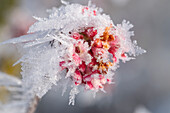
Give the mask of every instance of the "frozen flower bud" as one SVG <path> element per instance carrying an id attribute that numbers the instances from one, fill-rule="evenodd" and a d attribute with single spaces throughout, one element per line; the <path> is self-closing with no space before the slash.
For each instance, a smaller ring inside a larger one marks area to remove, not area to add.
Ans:
<path id="1" fill-rule="evenodd" d="M 104 91 L 104 87 L 108 82 L 108 84 L 112 83 L 113 76 L 113 72 L 117 67 L 120 60 L 128 61 L 137 55 L 145 52 L 144 50 L 137 46 L 137 43 L 132 43 L 131 38 L 134 35 L 132 31 L 128 31 L 133 27 L 129 22 L 125 21 L 115 26 L 109 16 L 105 14 L 103 14 L 98 10 L 99 8 L 90 5 L 86 6 L 83 6 L 79 4 L 71 4 L 67 3 L 59 8 L 53 8 L 52 10 L 48 10 L 49 17 L 45 18 L 35 18 L 38 20 L 30 28 L 28 32 L 32 34 L 27 35 L 1 43 L 4 44 L 10 43 L 19 45 L 19 48 L 22 53 L 22 57 L 16 64 L 21 62 L 22 68 L 22 73 L 23 87 L 29 90 L 29 93 L 35 94 L 41 98 L 53 85 L 60 84 L 59 86 L 70 87 L 70 86 L 74 88 L 70 91 L 69 104 L 74 104 L 74 100 L 75 96 L 79 93 L 78 89 L 83 88 L 95 92 L 100 91 Z"/>

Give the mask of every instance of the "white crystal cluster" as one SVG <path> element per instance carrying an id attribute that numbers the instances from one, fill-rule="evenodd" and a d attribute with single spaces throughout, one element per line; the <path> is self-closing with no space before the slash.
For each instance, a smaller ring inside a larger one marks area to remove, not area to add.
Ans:
<path id="1" fill-rule="evenodd" d="M 101 36 L 107 27 L 111 26 L 115 29 L 113 33 L 120 37 L 120 44 L 121 46 L 116 54 L 118 62 L 108 70 L 107 77 L 113 78 L 114 72 L 118 66 L 119 60 L 128 61 L 134 57 L 128 57 L 128 53 L 131 56 L 135 56 L 137 52 L 137 54 L 141 54 L 146 52 L 140 48 L 134 43 L 132 43 L 130 37 L 134 35 L 132 31 L 128 31 L 134 26 L 129 23 L 130 22 L 124 21 L 120 25 L 115 25 L 108 15 L 102 13 L 102 9 L 97 7 L 93 5 L 89 2 L 88 6 L 84 6 L 79 4 L 72 4 L 66 3 L 59 8 L 55 8 L 48 10 L 49 16 L 45 18 L 34 17 L 37 21 L 31 26 L 28 32 L 28 35 L 23 36 L 3 42 L 2 44 L 8 44 L 10 43 L 18 45 L 18 47 L 22 55 L 22 57 L 15 63 L 21 63 L 22 69 L 22 73 L 21 71 L 22 76 L 23 86 L 28 92 L 38 96 L 40 98 L 47 93 L 48 90 L 54 85 L 60 84 L 58 85 L 65 87 L 64 92 L 68 86 L 73 88 L 70 92 L 70 99 L 69 104 L 74 104 L 75 95 L 77 95 L 81 86 L 82 85 L 75 85 L 75 83 L 70 77 L 74 75 L 75 70 L 77 67 L 77 62 L 73 59 L 74 45 L 78 44 L 76 40 L 70 37 L 70 32 L 76 32 L 80 33 L 86 28 L 93 27 L 97 32 L 95 39 Z M 84 53 L 79 58 L 87 64 L 91 61 L 91 56 L 87 53 L 90 48 L 87 43 L 82 43 L 82 48 L 84 48 Z M 68 68 L 68 70 L 63 70 L 59 63 L 63 61 L 68 62 L 63 65 Z M 126 58 L 119 57 L 123 50 L 126 54 Z M 93 90 L 94 92 L 99 91 L 97 90 Z M 107 60 L 106 58 L 102 60 Z"/>

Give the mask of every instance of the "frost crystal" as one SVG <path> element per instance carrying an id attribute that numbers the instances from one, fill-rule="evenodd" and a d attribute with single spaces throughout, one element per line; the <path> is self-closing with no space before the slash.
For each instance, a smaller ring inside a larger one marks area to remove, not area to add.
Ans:
<path id="1" fill-rule="evenodd" d="M 38 20 L 32 25 L 28 31 L 29 35 L 24 36 L 1 43 L 6 44 L 10 43 L 19 45 L 19 49 L 21 50 L 22 56 L 20 60 L 16 64 L 21 62 L 22 67 L 23 87 L 28 89 L 29 93 L 35 94 L 41 98 L 53 85 L 63 86 L 65 91 L 67 87 L 74 86 L 70 93 L 70 99 L 69 104 L 74 104 L 74 99 L 76 94 L 78 94 L 80 87 L 84 87 L 87 90 L 98 92 L 99 90 L 104 91 L 104 85 L 112 83 L 114 72 L 118 66 L 120 60 L 124 61 L 122 62 L 128 61 L 134 57 L 139 54 L 145 53 L 146 52 L 135 44 L 137 43 L 132 43 L 130 38 L 135 34 L 131 31 L 128 31 L 134 26 L 128 22 L 124 20 L 122 24 L 114 25 L 112 21 L 108 15 L 102 13 L 100 8 L 95 7 L 90 2 L 88 6 L 84 6 L 77 4 L 70 4 L 66 2 L 63 2 L 65 5 L 59 8 L 55 8 L 48 10 L 49 16 L 46 18 L 33 17 Z"/>

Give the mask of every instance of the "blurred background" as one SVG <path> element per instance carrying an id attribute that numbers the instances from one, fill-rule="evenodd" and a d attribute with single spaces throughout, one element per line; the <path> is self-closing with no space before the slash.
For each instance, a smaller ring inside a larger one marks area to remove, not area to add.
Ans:
<path id="1" fill-rule="evenodd" d="M 134 26 L 135 35 L 132 39 L 138 41 L 138 45 L 147 50 L 147 53 L 137 57 L 136 60 L 133 60 L 125 64 L 121 63 L 119 69 L 117 70 L 115 75 L 116 79 L 116 85 L 107 86 L 106 90 L 107 92 L 106 94 L 102 93 L 97 94 L 96 98 L 91 97 L 88 93 L 86 94 L 79 94 L 76 99 L 76 103 L 75 106 L 68 106 L 68 96 L 67 92 L 62 98 L 61 93 L 61 89 L 55 87 L 44 96 L 41 100 L 37 108 L 36 113 L 106 113 L 170 113 L 170 43 L 170 0 L 92 0 L 92 3 L 96 4 L 96 6 L 103 8 L 104 12 L 105 13 L 110 15 L 115 24 L 121 23 L 123 19 L 129 20 Z M 59 7 L 61 4 L 60 0 L 0 0 L 0 42 L 1 42 L 10 38 L 20 36 L 26 34 L 28 29 L 35 21 L 31 16 L 37 16 L 42 17 L 47 16 L 46 9 L 54 7 Z M 20 65 L 12 66 L 12 64 L 16 62 L 19 56 L 15 47 L 13 46 L 0 46 L 0 71 L 21 78 L 20 74 Z M 4 87 L 0 87 L 0 103 L 5 104 L 9 99 L 9 93 Z M 66 0 L 72 3 L 78 3 L 86 5 L 88 2 L 88 0 Z"/>

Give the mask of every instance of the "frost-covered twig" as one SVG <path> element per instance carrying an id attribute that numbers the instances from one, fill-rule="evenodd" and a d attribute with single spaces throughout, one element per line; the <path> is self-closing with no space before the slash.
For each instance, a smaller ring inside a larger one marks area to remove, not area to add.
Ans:
<path id="1" fill-rule="evenodd" d="M 21 62 L 22 68 L 22 76 L 23 86 L 30 94 L 38 96 L 40 98 L 45 95 L 48 90 L 51 89 L 52 85 L 57 85 L 65 87 L 67 84 L 67 87 L 74 86 L 70 93 L 70 97 L 69 104 L 74 104 L 75 95 L 77 95 L 79 91 L 79 88 L 84 88 L 87 90 L 93 91 L 95 93 L 99 91 L 104 91 L 104 85 L 111 84 L 113 79 L 115 70 L 119 67 L 119 62 L 121 61 L 125 62 L 135 58 L 134 57 L 145 52 L 146 51 L 138 47 L 136 41 L 131 42 L 131 36 L 135 36 L 133 31 L 128 31 L 134 26 L 128 21 L 124 20 L 121 24 L 115 25 L 111 19 L 109 15 L 103 14 L 101 8 L 96 7 L 89 2 L 88 6 L 84 6 L 79 4 L 70 4 L 66 2 L 63 2 L 65 5 L 59 8 L 55 8 L 48 10 L 49 16 L 46 18 L 33 17 L 38 20 L 30 28 L 28 32 L 32 34 L 9 40 L 1 44 L 17 44 L 22 53 L 22 57 L 20 59 L 16 64 Z M 66 89 L 64 87 L 64 92 Z"/>
<path id="2" fill-rule="evenodd" d="M 27 113 L 34 113 L 37 107 L 39 100 L 40 99 L 36 96 L 32 99 L 32 103 L 31 101 L 30 106 Z"/>

